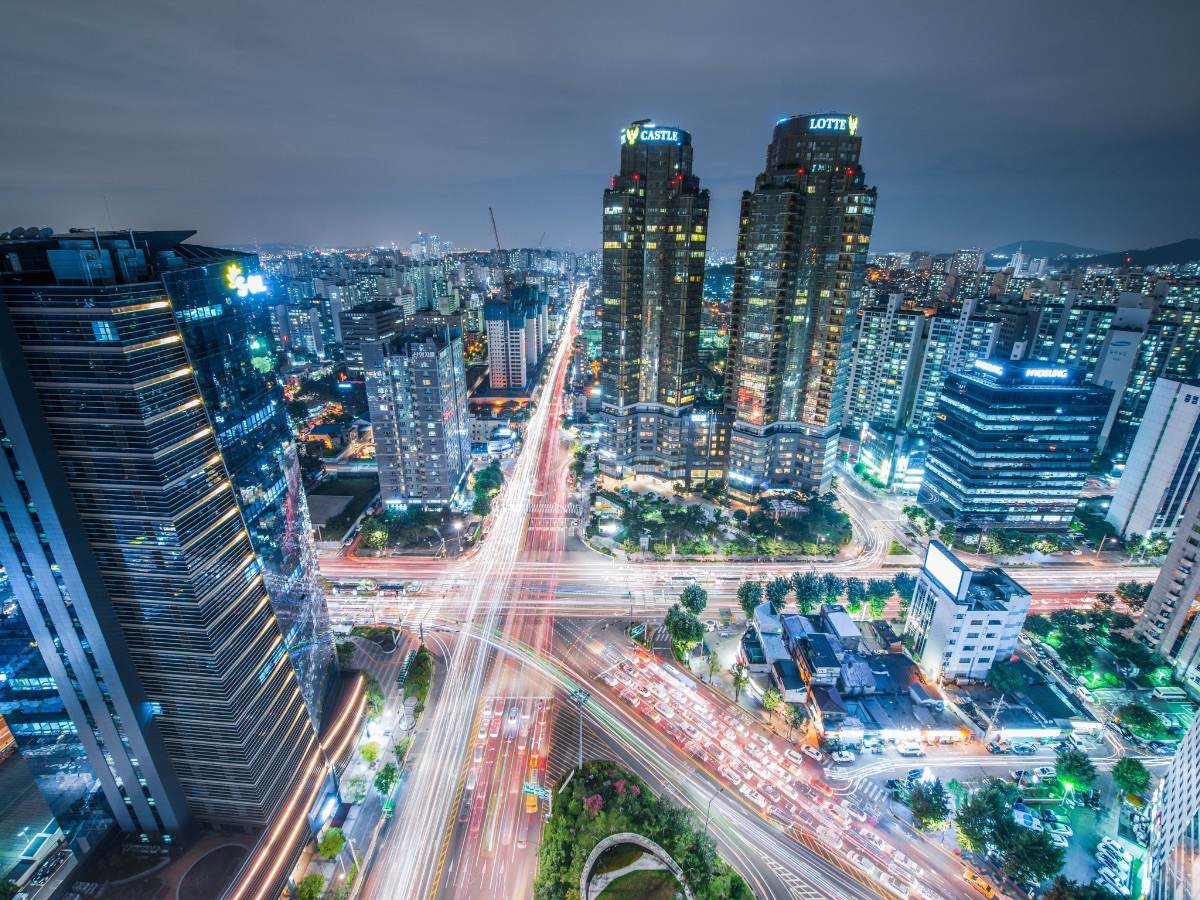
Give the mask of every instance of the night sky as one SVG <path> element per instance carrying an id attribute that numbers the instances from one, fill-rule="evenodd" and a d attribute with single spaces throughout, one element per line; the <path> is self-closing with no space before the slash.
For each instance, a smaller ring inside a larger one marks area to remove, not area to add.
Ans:
<path id="1" fill-rule="evenodd" d="M 598 247 L 602 190 L 618 165 L 618 129 L 644 116 L 693 132 L 696 173 L 713 194 L 710 248 L 734 246 L 739 196 L 762 166 L 774 121 L 785 114 L 840 110 L 860 115 L 864 170 L 879 192 L 874 249 L 988 247 L 1020 239 L 1060 240 L 1105 249 L 1147 246 L 1200 235 L 1200 55 L 1200 2 L 1052 2 L 670 2 L 293 2 L 89 2 L 9 3 L 0 21 L 0 231 L 17 225 L 195 227 L 207 243 L 270 241 L 351 245 L 409 241 L 420 228 L 469 247 L 491 244 L 487 207 L 494 205 L 504 244 L 548 246 Z"/>

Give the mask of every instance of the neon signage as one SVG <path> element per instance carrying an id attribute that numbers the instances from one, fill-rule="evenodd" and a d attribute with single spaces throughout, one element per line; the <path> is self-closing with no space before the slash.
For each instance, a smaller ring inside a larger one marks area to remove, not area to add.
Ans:
<path id="1" fill-rule="evenodd" d="M 1026 378 L 1032 378 L 1064 379 L 1069 377 L 1069 370 L 1064 368 L 1044 368 L 1034 367 L 1023 370 Z"/>
<path id="2" fill-rule="evenodd" d="M 651 123 L 641 125 L 632 125 L 621 130 L 621 144 L 632 146 L 639 143 L 669 143 L 682 144 L 681 130 L 674 128 L 657 127 Z"/>
<path id="3" fill-rule="evenodd" d="M 818 116 L 810 116 L 808 120 L 808 131 L 845 133 L 851 136 L 856 135 L 859 123 L 859 117 L 852 115 L 843 116 L 839 115 L 822 115 Z"/>
<path id="4" fill-rule="evenodd" d="M 1004 367 L 984 360 L 977 360 L 973 363 L 975 368 L 991 374 L 999 376 L 1004 374 Z"/>
<path id="5" fill-rule="evenodd" d="M 258 294 L 267 292 L 267 287 L 261 274 L 244 275 L 240 265 L 232 262 L 225 270 L 226 280 L 229 288 L 235 290 L 239 297 L 245 297 L 252 294 Z"/>

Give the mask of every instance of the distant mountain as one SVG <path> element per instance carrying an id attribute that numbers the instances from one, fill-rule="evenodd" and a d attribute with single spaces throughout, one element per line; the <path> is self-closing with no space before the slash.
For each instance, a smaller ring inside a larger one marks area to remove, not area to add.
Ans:
<path id="1" fill-rule="evenodd" d="M 989 251 L 989 256 L 1004 257 L 1009 257 L 1019 249 L 1028 257 L 1053 259 L 1060 257 L 1083 256 L 1096 256 L 1110 253 L 1106 250 L 1083 247 L 1061 242 L 1037 240 L 1024 240 L 997 247 Z"/>
<path id="2" fill-rule="evenodd" d="M 1125 266 L 1140 267 L 1179 264 L 1200 261 L 1200 238 L 1191 238 L 1169 244 L 1138 250 L 1127 250 L 1118 252 L 1101 254 L 1087 260 L 1088 265 Z"/>

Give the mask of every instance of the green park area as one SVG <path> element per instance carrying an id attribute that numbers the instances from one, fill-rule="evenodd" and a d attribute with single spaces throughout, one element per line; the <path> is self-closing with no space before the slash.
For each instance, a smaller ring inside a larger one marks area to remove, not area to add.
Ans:
<path id="1" fill-rule="evenodd" d="M 729 512 L 700 503 L 688 503 L 676 497 L 606 491 L 600 491 L 598 497 L 621 510 L 619 530 L 613 537 L 628 553 L 639 552 L 642 535 L 648 537 L 648 551 L 657 557 L 721 555 L 739 557 L 833 556 L 852 539 L 850 519 L 838 508 L 833 493 L 816 496 L 793 494 L 781 507 L 777 497 L 750 510 L 739 508 Z"/>
<path id="2" fill-rule="evenodd" d="M 751 892 L 740 876 L 718 857 L 713 840 L 700 830 L 690 813 L 654 795 L 640 778 L 611 761 L 592 761 L 575 771 L 568 784 L 555 786 L 554 814 L 547 822 L 538 855 L 538 869 L 534 884 L 534 900 L 561 900 L 578 897 L 579 884 L 585 862 L 598 842 L 613 834 L 631 832 L 650 839 L 663 848 L 680 867 L 697 900 L 720 900 L 726 898 L 749 900 Z M 668 897 L 674 894 L 654 893 L 668 888 L 660 874 L 650 883 L 619 880 L 608 887 L 620 891 L 604 897 Z"/>

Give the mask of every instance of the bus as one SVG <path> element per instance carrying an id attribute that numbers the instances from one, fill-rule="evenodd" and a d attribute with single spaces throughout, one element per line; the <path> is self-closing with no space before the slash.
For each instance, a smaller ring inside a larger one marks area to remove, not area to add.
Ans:
<path id="1" fill-rule="evenodd" d="M 537 754 L 530 754 L 526 783 L 532 785 L 539 785 L 538 760 Z M 526 813 L 536 813 L 538 810 L 538 798 L 535 794 L 529 793 L 525 793 L 525 809 Z"/>
<path id="2" fill-rule="evenodd" d="M 383 818 L 386 819 L 391 818 L 394 812 L 395 802 L 394 796 L 390 795 L 384 802 L 382 809 Z"/>

